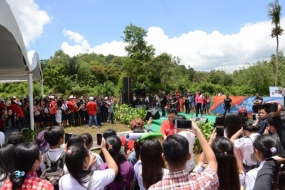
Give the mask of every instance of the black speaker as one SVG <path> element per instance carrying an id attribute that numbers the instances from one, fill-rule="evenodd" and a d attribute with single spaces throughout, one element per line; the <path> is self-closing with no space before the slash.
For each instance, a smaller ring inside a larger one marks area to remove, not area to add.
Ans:
<path id="1" fill-rule="evenodd" d="M 202 124 L 208 123 L 208 118 L 204 117 L 201 118 L 197 117 L 193 117 L 192 119 L 196 122 L 198 122 Z"/>
<path id="2" fill-rule="evenodd" d="M 159 119 L 160 118 L 160 114 L 158 110 L 148 110 L 146 116 L 145 115 L 145 120 L 148 121 L 151 116 L 153 119 Z"/>
<path id="3" fill-rule="evenodd" d="M 122 101 L 125 104 L 132 104 L 133 102 L 133 97 L 131 85 L 131 78 L 129 77 L 124 77 L 123 80 L 123 86 Z"/>

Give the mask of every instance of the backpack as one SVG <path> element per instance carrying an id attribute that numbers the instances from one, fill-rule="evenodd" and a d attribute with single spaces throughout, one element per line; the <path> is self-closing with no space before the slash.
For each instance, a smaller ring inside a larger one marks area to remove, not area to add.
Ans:
<path id="1" fill-rule="evenodd" d="M 53 162 L 50 159 L 48 155 L 48 152 L 47 152 L 43 154 L 43 162 L 45 165 L 46 169 L 39 178 L 47 180 L 50 182 L 51 182 L 54 187 L 55 190 L 58 190 L 59 188 L 59 182 L 60 178 L 64 175 L 64 171 L 63 169 L 65 161 L 65 157 L 66 153 L 64 152 L 62 152 L 62 153 L 57 161 Z"/>

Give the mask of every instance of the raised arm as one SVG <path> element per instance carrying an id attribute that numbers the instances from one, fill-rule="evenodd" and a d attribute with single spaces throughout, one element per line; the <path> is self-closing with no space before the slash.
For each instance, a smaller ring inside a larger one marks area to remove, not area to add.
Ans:
<path id="1" fill-rule="evenodd" d="M 106 143 L 104 138 L 102 138 L 101 149 L 101 150 L 103 153 L 107 164 L 109 169 L 113 169 L 115 173 L 116 176 L 118 173 L 118 167 L 116 163 L 112 157 L 109 153 L 107 149 L 106 148 Z"/>

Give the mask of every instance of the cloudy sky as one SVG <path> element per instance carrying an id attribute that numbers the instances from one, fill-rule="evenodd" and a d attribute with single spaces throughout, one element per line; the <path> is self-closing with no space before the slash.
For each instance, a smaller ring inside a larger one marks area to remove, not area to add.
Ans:
<path id="1" fill-rule="evenodd" d="M 100 53 L 105 55 L 112 54 L 121 56 L 126 54 L 122 39 L 124 28 L 131 23 L 148 30 L 147 42 L 155 47 L 157 55 L 166 52 L 181 58 L 181 64 L 192 67 L 197 70 L 208 71 L 214 69 L 223 69 L 229 72 L 242 66 L 246 63 L 251 63 L 261 60 L 268 60 L 275 52 L 276 40 L 270 38 L 271 22 L 267 15 L 267 4 L 274 0 L 241 0 L 237 1 L 221 0 L 216 1 L 206 0 L 145 0 L 141 1 L 127 0 L 46 0 L 5 0 L 9 3 L 19 25 L 27 50 L 37 50 L 41 59 L 47 59 L 54 55 L 55 51 L 61 49 L 71 56 L 81 53 L 91 52 Z M 285 52 L 285 35 L 280 38 L 280 50 Z M 281 25 L 285 30 L 285 18 L 282 17 Z M 279 0 L 280 4 L 285 8 L 285 0 Z"/>

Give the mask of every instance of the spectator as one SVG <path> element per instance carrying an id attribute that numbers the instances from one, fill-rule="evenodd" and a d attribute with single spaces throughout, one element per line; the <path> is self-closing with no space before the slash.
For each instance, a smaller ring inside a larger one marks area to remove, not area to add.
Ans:
<path id="1" fill-rule="evenodd" d="M 233 145 L 230 140 L 224 137 L 220 137 L 220 136 L 216 138 L 216 131 L 214 130 L 211 136 L 209 143 L 216 157 L 218 165 L 217 174 L 218 172 L 219 184 L 219 189 L 235 190 L 240 189 L 244 183 L 245 173 L 244 175 L 242 163 L 238 156 L 235 152 Z M 197 173 L 199 173 L 204 170 L 206 166 L 205 162 L 204 153 L 202 153 L 199 158 L 198 162 Z"/>
<path id="2" fill-rule="evenodd" d="M 140 150 L 140 154 L 136 149 L 136 153 L 141 159 L 135 164 L 134 168 L 136 177 L 136 180 L 140 189 L 141 190 L 145 190 L 149 188 L 152 185 L 163 179 L 166 174 L 169 173 L 169 170 L 165 169 L 165 165 L 164 161 L 161 156 L 162 154 L 162 148 L 160 142 L 156 140 L 152 139 L 148 139 L 140 145 L 141 149 Z"/>
<path id="3" fill-rule="evenodd" d="M 253 153 L 253 143 L 255 140 L 259 135 L 258 131 L 258 127 L 257 123 L 250 122 L 246 122 L 248 123 L 244 124 L 243 128 L 238 131 L 232 136 L 230 140 L 234 143 L 234 147 L 242 152 L 243 158 L 242 160 L 243 164 L 244 170 L 247 174 L 248 171 L 257 167 L 257 162 L 251 158 L 251 154 Z M 239 136 L 240 138 L 240 135 L 244 135 L 244 137 L 238 139 Z"/>
<path id="4" fill-rule="evenodd" d="M 23 143 L 18 145 L 15 149 L 14 154 L 14 171 L 10 176 L 10 180 L 6 180 L 1 190 L 5 190 L 16 189 L 23 190 L 27 188 L 25 187 L 31 187 L 28 189 L 45 189 L 52 190 L 53 186 L 49 181 L 38 178 L 36 171 L 42 161 L 42 156 L 37 145 L 33 143 Z"/>
<path id="5" fill-rule="evenodd" d="M 163 152 L 162 156 L 165 161 L 167 161 L 169 168 L 169 174 L 167 174 L 163 180 L 158 182 L 150 187 L 149 190 L 154 190 L 175 189 L 183 187 L 185 189 L 199 189 L 210 190 L 218 188 L 219 184 L 217 173 L 217 162 L 214 154 L 212 150 L 196 123 L 192 121 L 192 129 L 195 134 L 199 140 L 206 158 L 208 162 L 208 165 L 202 173 L 194 175 L 190 174 L 186 171 L 186 163 L 190 158 L 189 149 L 189 145 L 188 141 L 185 137 L 176 134 L 168 136 L 163 143 Z"/>
<path id="6" fill-rule="evenodd" d="M 0 161 L 1 159 L 0 166 L 0 190 L 6 180 L 9 179 L 11 173 L 12 174 L 14 171 L 13 154 L 14 154 L 15 146 L 11 144 L 10 144 L 3 146 L 0 150 Z"/>
<path id="7" fill-rule="evenodd" d="M 59 187 L 60 190 L 86 190 L 89 186 L 89 189 L 102 189 L 109 184 L 114 181 L 115 177 L 118 173 L 118 168 L 116 163 L 106 148 L 105 140 L 103 137 L 101 145 L 101 149 L 105 157 L 107 165 L 109 169 L 103 170 L 104 171 L 97 170 L 93 172 L 87 169 L 89 165 L 90 160 L 90 156 L 89 151 L 85 148 L 83 144 L 78 143 L 73 145 L 68 148 L 66 158 L 66 164 L 69 174 L 64 175 L 59 182 L 60 186 Z"/>
<path id="8" fill-rule="evenodd" d="M 277 143 L 273 138 L 268 135 L 263 135 L 258 137 L 257 137 L 253 144 L 254 149 L 254 153 L 252 155 L 253 159 L 254 159 L 259 162 L 259 164 L 258 168 L 253 169 L 249 171 L 246 175 L 245 182 L 245 190 L 252 190 L 254 186 L 256 178 L 258 172 L 263 166 L 266 161 L 266 159 L 276 155 L 278 151 L 277 148 Z"/>
<path id="9" fill-rule="evenodd" d="M 112 182 L 104 189 L 112 189 L 116 190 L 125 189 L 130 189 L 131 184 L 134 179 L 134 169 L 132 164 L 126 160 L 125 156 L 121 154 L 121 142 L 119 137 L 117 136 L 109 136 L 106 140 L 106 147 L 108 151 L 116 163 L 118 167 L 118 173 L 113 182 Z M 102 165 L 101 164 L 100 170 L 104 170 L 108 168 L 108 164 L 106 163 Z M 106 160 L 105 155 L 102 160 Z"/>

